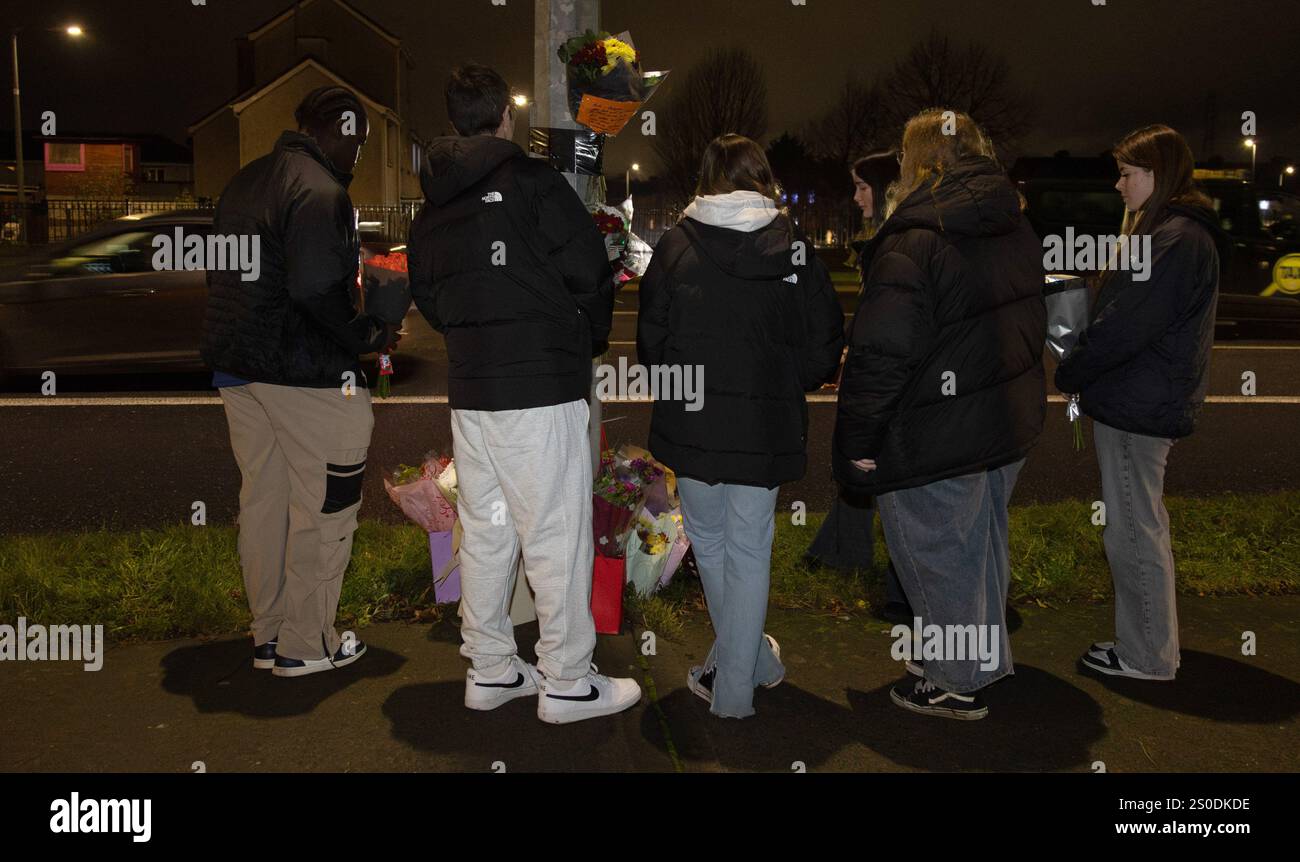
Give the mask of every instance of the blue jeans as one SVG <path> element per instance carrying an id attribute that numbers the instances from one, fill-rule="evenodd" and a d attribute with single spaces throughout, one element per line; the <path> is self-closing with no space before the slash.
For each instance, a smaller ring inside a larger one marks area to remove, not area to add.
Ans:
<path id="1" fill-rule="evenodd" d="M 743 718 L 754 714 L 752 702 L 755 687 L 782 679 L 785 671 L 763 636 L 767 608 L 777 489 L 720 483 L 712 485 L 681 476 L 678 481 L 684 526 L 698 565 L 716 638 L 701 671 L 717 668 L 712 691 L 711 713 L 721 716 Z"/>
<path id="2" fill-rule="evenodd" d="M 1167 458 L 1174 440 L 1121 431 L 1094 420 L 1093 426 L 1097 456 L 1100 468 L 1106 516 L 1103 541 L 1114 584 L 1115 600 L 1116 653 L 1126 664 L 1146 674 L 1173 680 L 1180 662 L 1174 563 L 1172 555 L 1169 517 L 1162 498 Z"/>
<path id="3" fill-rule="evenodd" d="M 941 659 L 923 657 L 925 678 L 946 691 L 965 693 L 976 691 L 1013 672 L 1005 610 L 1010 578 L 1008 539 L 1008 503 L 1024 459 L 1000 468 L 969 474 L 876 496 L 889 552 L 896 565 L 901 583 L 922 626 L 957 627 L 989 627 L 976 637 L 986 637 L 997 653 L 991 668 L 967 650 L 963 659 L 946 653 Z"/>

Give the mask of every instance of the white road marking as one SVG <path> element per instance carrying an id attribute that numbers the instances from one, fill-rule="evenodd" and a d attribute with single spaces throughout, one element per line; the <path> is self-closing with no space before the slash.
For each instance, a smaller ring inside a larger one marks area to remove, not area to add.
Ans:
<path id="1" fill-rule="evenodd" d="M 0 408 L 63 407 L 136 407 L 211 406 L 223 404 L 218 395 L 165 397 L 152 396 L 126 397 L 0 397 Z M 1300 405 L 1300 396 L 1247 396 L 1234 395 L 1230 396 L 1208 396 L 1205 402 L 1213 404 L 1243 404 Z M 425 395 L 421 396 L 391 396 L 387 398 L 372 398 L 372 406 L 382 406 L 387 404 L 404 405 L 427 405 L 448 404 L 448 397 L 444 395 Z M 814 393 L 806 396 L 809 403 L 836 403 L 839 397 L 833 393 Z M 652 404 L 651 398 L 617 398 L 604 400 L 605 404 Z M 1066 399 L 1060 395 L 1048 395 L 1048 403 L 1065 403 Z"/>

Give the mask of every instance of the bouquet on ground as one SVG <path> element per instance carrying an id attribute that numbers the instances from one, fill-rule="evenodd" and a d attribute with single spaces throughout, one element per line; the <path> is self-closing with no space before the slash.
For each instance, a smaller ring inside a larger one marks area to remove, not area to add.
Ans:
<path id="1" fill-rule="evenodd" d="M 364 259 L 361 272 L 363 305 L 365 313 L 387 324 L 400 327 L 412 303 L 406 255 L 398 251 L 383 255 L 377 255 Z M 390 378 L 393 372 L 391 357 L 387 354 L 380 354 L 378 364 L 378 382 L 375 393 L 380 397 L 387 397 L 391 392 Z"/>
<path id="2" fill-rule="evenodd" d="M 647 100 L 667 76 L 667 72 L 643 72 L 639 56 L 627 31 L 615 36 L 603 31 L 597 32 L 589 30 L 566 41 L 556 53 L 565 65 L 570 112 L 577 122 L 600 134 L 616 135 Z"/>
<path id="3" fill-rule="evenodd" d="M 1090 297 L 1087 281 L 1083 277 L 1061 274 L 1048 274 L 1044 294 L 1047 311 L 1047 346 L 1058 363 L 1063 360 L 1078 343 L 1079 337 L 1088 324 Z M 1083 450 L 1083 435 L 1079 394 L 1067 394 L 1066 416 L 1071 424 L 1075 450 Z"/>
<path id="4" fill-rule="evenodd" d="M 457 520 L 455 465 L 449 456 L 430 451 L 419 466 L 401 465 L 383 480 L 385 489 L 391 499 L 409 519 L 429 533 L 451 531 Z"/>
<path id="5" fill-rule="evenodd" d="M 642 504 L 647 487 L 663 477 L 662 468 L 654 462 L 627 450 L 636 448 L 625 446 L 616 451 L 608 449 L 602 452 L 601 463 L 594 480 L 593 497 L 593 529 L 597 554 L 607 557 L 621 558 L 624 554 L 624 545 L 635 517 Z"/>
<path id="6" fill-rule="evenodd" d="M 608 259 L 615 271 L 615 283 L 616 287 L 645 273 L 654 249 L 630 231 L 633 208 L 632 200 L 630 196 L 618 207 L 600 203 L 594 205 L 591 210 L 593 219 L 604 240 Z"/>
<path id="7" fill-rule="evenodd" d="M 626 544 L 627 578 L 640 596 L 648 596 L 669 582 L 679 567 L 689 547 L 689 542 L 685 534 L 674 474 L 669 468 L 656 461 L 643 450 L 639 450 L 639 457 L 654 466 L 653 480 L 648 483 Z"/>

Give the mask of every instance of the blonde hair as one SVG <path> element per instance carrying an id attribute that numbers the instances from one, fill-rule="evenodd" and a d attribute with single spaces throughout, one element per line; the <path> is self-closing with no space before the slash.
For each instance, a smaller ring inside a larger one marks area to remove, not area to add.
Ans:
<path id="1" fill-rule="evenodd" d="M 886 197 L 886 213 L 890 215 L 900 202 L 928 182 L 932 192 L 941 183 L 946 171 L 962 159 L 971 156 L 981 156 L 997 161 L 993 143 L 969 115 L 963 112 L 940 108 L 929 108 L 918 113 L 908 120 L 903 133 L 899 179 L 889 187 Z"/>

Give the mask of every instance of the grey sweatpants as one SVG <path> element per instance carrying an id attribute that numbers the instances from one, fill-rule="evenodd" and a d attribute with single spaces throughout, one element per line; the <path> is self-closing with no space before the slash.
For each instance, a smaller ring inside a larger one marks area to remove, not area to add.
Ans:
<path id="1" fill-rule="evenodd" d="M 551 679 L 578 680 L 588 673 L 596 638 L 590 603 L 594 550 L 592 530 L 592 475 L 588 433 L 589 407 L 583 400 L 558 405 L 509 411 L 450 410 L 454 453 L 459 488 L 458 513 L 463 530 L 460 558 L 462 594 L 462 655 L 470 659 L 477 671 L 495 677 L 517 650 L 509 609 L 520 552 L 527 579 L 534 593 L 540 633 L 536 648 L 539 670 Z"/>

